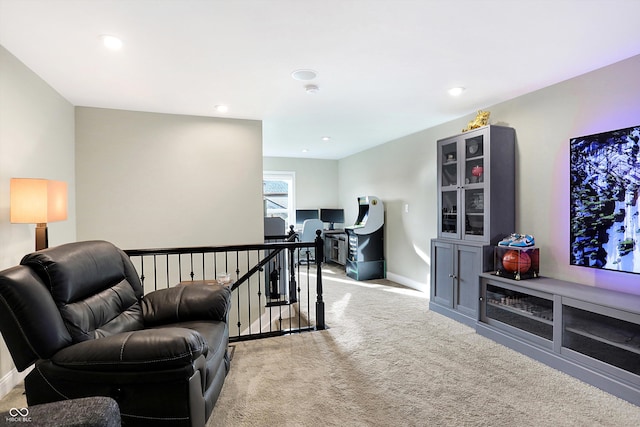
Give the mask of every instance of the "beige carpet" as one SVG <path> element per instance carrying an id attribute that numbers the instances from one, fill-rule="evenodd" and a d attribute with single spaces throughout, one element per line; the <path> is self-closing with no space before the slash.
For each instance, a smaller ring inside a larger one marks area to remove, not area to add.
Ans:
<path id="1" fill-rule="evenodd" d="M 325 273 L 325 299 L 328 330 L 235 344 L 232 367 L 208 426 L 557 426 L 640 426 L 640 408 L 570 377 L 478 335 L 470 328 L 430 311 L 425 296 L 387 281 L 359 282 Z"/>
<path id="2" fill-rule="evenodd" d="M 207 427 L 260 426 L 594 426 L 640 426 L 640 408 L 601 391 L 475 334 L 473 330 L 438 314 L 429 311 L 424 295 L 385 281 L 356 282 L 328 271 L 325 275 L 325 296 L 328 330 L 234 344 L 232 367 Z M 22 405 L 24 398 L 19 387 L 1 402 L 8 408 Z"/>

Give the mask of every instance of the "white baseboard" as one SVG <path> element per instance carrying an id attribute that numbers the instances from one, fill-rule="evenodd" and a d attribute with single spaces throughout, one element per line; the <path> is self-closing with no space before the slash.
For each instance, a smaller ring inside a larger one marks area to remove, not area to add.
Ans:
<path id="1" fill-rule="evenodd" d="M 386 275 L 389 280 L 416 290 L 420 291 L 429 295 L 429 291 L 430 289 L 429 284 L 422 283 L 397 274 L 391 272 L 387 272 Z"/>
<path id="2" fill-rule="evenodd" d="M 15 367 L 0 379 L 0 399 L 6 395 L 18 384 L 26 377 L 33 368 L 33 366 L 22 372 L 18 372 Z"/>

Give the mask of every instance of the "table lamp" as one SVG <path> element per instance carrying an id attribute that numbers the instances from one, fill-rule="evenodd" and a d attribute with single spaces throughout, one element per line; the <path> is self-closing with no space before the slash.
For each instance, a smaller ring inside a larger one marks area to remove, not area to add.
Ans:
<path id="1" fill-rule="evenodd" d="M 27 178 L 11 178 L 10 191 L 10 223 L 36 223 L 36 251 L 48 248 L 48 239 L 47 222 L 67 220 L 67 182 Z"/>

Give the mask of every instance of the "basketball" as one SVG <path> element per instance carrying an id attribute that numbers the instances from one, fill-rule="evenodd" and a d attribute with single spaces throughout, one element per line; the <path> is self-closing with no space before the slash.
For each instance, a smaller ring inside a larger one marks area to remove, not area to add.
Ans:
<path id="1" fill-rule="evenodd" d="M 515 250 L 510 250 L 505 253 L 502 259 L 502 263 L 504 270 L 513 273 L 526 273 L 530 269 L 531 265 L 531 260 L 528 254 L 524 252 L 520 252 Z"/>

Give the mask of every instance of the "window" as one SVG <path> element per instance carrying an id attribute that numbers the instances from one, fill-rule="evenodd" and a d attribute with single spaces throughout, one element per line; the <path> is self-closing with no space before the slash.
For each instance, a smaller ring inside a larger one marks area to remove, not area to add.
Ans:
<path id="1" fill-rule="evenodd" d="M 294 214 L 294 206 L 295 208 L 294 197 L 295 193 L 294 188 L 295 172 L 263 172 L 263 197 L 265 217 L 280 217 L 284 219 L 287 226 L 295 221 Z"/>

